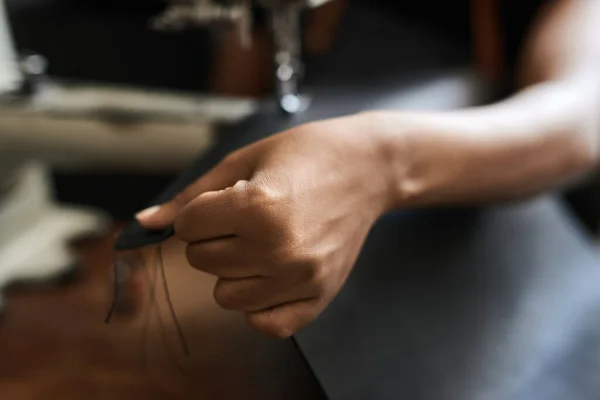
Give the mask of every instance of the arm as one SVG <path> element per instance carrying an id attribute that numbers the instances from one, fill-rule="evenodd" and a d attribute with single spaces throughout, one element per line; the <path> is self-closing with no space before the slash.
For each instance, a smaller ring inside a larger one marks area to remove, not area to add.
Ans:
<path id="1" fill-rule="evenodd" d="M 380 112 L 364 114 L 377 137 L 382 138 L 382 150 L 390 164 L 393 207 L 424 206 L 439 203 L 465 203 L 507 200 L 532 195 L 567 184 L 593 169 L 598 160 L 600 132 L 600 31 L 600 0 L 558 0 L 539 16 L 523 52 L 520 74 L 522 90 L 504 101 L 488 106 L 443 113 L 408 113 Z"/>
<path id="2" fill-rule="evenodd" d="M 600 22 L 600 0 L 565 0 L 557 4 L 541 20 L 526 51 L 522 68 L 525 85 L 520 93 L 495 105 L 445 113 L 372 112 L 305 124 L 257 142 L 233 153 L 177 196 L 173 201 L 140 213 L 137 218 L 144 227 L 158 229 L 173 224 L 177 237 L 187 243 L 186 256 L 192 266 L 219 278 L 214 291 L 215 300 L 223 308 L 245 312 L 248 321 L 259 331 L 284 338 L 303 328 L 325 309 L 346 281 L 373 223 L 389 208 L 510 199 L 533 194 L 567 183 L 592 169 L 598 159 L 596 119 L 600 111 L 598 45 L 599 34 L 592 29 Z"/>

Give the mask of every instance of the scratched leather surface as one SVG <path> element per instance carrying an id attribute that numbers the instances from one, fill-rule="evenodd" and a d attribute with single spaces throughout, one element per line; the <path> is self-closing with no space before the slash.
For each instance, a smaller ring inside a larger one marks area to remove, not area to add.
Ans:
<path id="1" fill-rule="evenodd" d="M 293 338 L 331 400 L 385 399 L 442 400 L 594 400 L 600 399 L 600 264 L 595 250 L 579 227 L 555 199 L 550 197 L 509 205 L 478 209 L 402 212 L 385 217 L 374 227 L 355 269 L 338 297 L 316 322 Z M 412 26 L 387 23 L 384 16 L 366 15 L 355 10 L 344 21 L 341 42 L 331 56 L 314 61 L 309 89 L 315 100 L 309 112 L 291 119 L 277 114 L 272 104 L 266 104 L 261 112 L 238 125 L 222 129 L 223 140 L 208 157 L 203 157 L 152 203 L 166 201 L 235 148 L 302 122 L 378 107 L 410 107 L 415 104 L 408 93 L 416 86 L 433 81 L 464 62 L 464 53 L 442 38 L 432 36 Z M 448 94 L 478 85 L 467 78 L 457 81 L 451 79 L 416 96 L 426 107 L 460 107 L 461 97 Z M 484 101 L 479 92 L 466 90 L 473 105 Z M 143 245 L 142 235 L 132 235 L 128 245 Z"/>

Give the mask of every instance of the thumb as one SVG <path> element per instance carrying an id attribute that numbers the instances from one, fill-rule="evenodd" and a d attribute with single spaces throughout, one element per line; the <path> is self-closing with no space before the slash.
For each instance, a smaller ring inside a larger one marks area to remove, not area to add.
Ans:
<path id="1" fill-rule="evenodd" d="M 150 207 L 137 213 L 135 217 L 142 226 L 147 229 L 157 230 L 164 229 L 172 225 L 176 217 L 185 206 L 194 199 L 203 193 L 222 190 L 231 186 L 238 180 L 233 178 L 233 174 L 225 168 L 219 168 L 217 167 L 206 174 L 193 183 L 168 202 Z"/>

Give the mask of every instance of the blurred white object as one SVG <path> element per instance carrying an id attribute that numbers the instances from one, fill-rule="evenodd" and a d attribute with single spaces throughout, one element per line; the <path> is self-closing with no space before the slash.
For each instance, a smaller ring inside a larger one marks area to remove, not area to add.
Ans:
<path id="1" fill-rule="evenodd" d="M 47 170 L 42 164 L 26 161 L 33 159 L 26 148 L 0 145 L 0 291 L 13 282 L 37 282 L 55 279 L 68 272 L 78 263 L 76 257 L 69 248 L 69 242 L 79 236 L 98 234 L 108 227 L 108 220 L 97 212 L 60 206 L 53 201 Z M 18 59 L 14 49 L 4 3 L 0 0 L 0 95 L 10 94 L 19 90 L 23 81 Z M 5 132 L 0 128 L 0 138 Z M 0 309 L 3 304 L 0 295 Z"/>
<path id="2" fill-rule="evenodd" d="M 5 9 L 4 2 L 0 0 L 0 94 L 17 90 L 21 83 L 22 77 L 20 71 L 16 54 L 14 50 L 12 38 Z"/>
<path id="3" fill-rule="evenodd" d="M 107 232 L 109 220 L 100 213 L 80 208 L 60 206 L 53 202 L 47 169 L 43 165 L 33 162 L 28 162 L 14 168 L 10 174 L 10 184 L 6 185 L 9 173 L 6 169 L 0 172 L 4 178 L 4 190 L 0 196 L 0 291 L 12 282 L 24 282 L 29 283 L 54 279 L 71 270 L 78 263 L 75 255 L 69 247 L 69 242 L 82 236 L 96 235 Z"/>
<path id="4" fill-rule="evenodd" d="M 254 112 L 257 105 L 255 100 L 224 98 L 155 91 L 143 89 L 94 85 L 81 83 L 75 84 L 52 82 L 44 85 L 25 101 L 13 104 L 0 105 L 0 149 L 23 152 L 54 167 L 74 169 L 117 170 L 121 171 L 171 173 L 178 172 L 211 147 L 214 140 L 214 124 L 233 122 Z"/>
<path id="5" fill-rule="evenodd" d="M 3 0 L 0 0 L 0 96 L 7 95 L 0 102 L 0 160 L 4 154 L 18 152 L 30 158 L 42 161 L 52 167 L 83 169 L 126 169 L 136 172 L 176 173 L 210 147 L 213 141 L 213 128 L 216 123 L 231 122 L 252 113 L 256 105 L 252 99 L 210 97 L 138 88 L 114 87 L 83 82 L 69 83 L 41 79 L 47 66 L 44 57 L 34 54 L 22 59 L 15 53 L 10 26 Z M 32 92 L 20 93 L 24 83 L 30 84 L 32 76 L 36 78 Z"/>
<path id="6" fill-rule="evenodd" d="M 95 212 L 58 206 L 53 201 L 46 168 L 40 164 L 27 162 L 26 151 L 19 152 L 14 148 L 0 146 L 0 291 L 13 282 L 25 282 L 50 280 L 70 271 L 77 263 L 76 257 L 68 247 L 69 241 L 83 235 L 96 234 L 107 227 L 107 219 Z M 23 79 L 13 45 L 4 4 L 0 0 L 0 95 L 14 92 L 20 88 Z M 3 304 L 0 296 L 0 309 Z"/>

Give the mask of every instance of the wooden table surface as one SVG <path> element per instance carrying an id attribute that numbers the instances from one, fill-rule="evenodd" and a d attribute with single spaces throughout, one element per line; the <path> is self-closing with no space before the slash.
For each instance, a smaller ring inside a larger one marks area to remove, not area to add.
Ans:
<path id="1" fill-rule="evenodd" d="M 173 242 L 163 245 L 163 259 L 172 300 L 189 347 L 190 356 L 184 355 L 166 304 L 164 291 L 159 279 L 154 303 L 149 295 L 152 279 L 157 276 L 156 249 L 144 251 L 145 267 L 139 270 L 134 287 L 137 291 L 140 308 L 129 316 L 118 316 L 108 326 L 103 322 L 112 296 L 110 273 L 113 258 L 111 237 L 77 245 L 83 260 L 83 277 L 75 283 L 14 290 L 9 293 L 7 300 L 7 314 L 0 328 L 0 398 L 13 400 L 36 399 L 249 399 L 323 399 L 316 382 L 291 342 L 265 338 L 251 330 L 240 315 L 220 310 L 212 298 L 213 279 L 190 268 L 184 260 L 181 243 Z"/>

